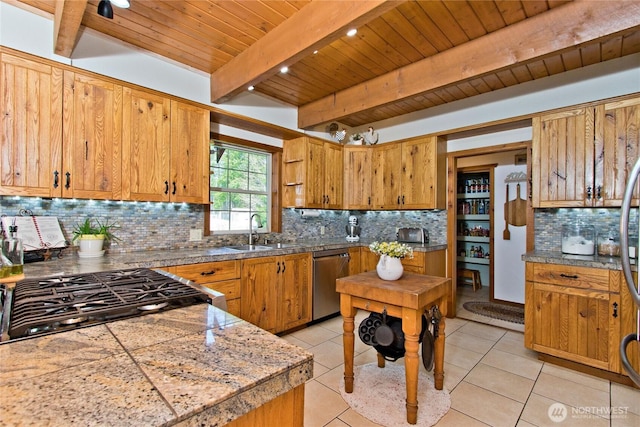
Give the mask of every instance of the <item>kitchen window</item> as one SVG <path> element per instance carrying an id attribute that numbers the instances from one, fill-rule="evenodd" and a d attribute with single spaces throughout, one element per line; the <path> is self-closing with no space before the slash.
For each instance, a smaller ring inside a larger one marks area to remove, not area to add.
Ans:
<path id="1" fill-rule="evenodd" d="M 254 221 L 254 227 L 260 232 L 269 232 L 271 212 L 271 153 L 249 148 L 224 143 L 213 139 L 210 144 L 210 190 L 209 229 L 211 233 L 221 233 L 248 232 L 250 217 L 254 214 L 259 214 L 261 221 L 260 227 Z"/>

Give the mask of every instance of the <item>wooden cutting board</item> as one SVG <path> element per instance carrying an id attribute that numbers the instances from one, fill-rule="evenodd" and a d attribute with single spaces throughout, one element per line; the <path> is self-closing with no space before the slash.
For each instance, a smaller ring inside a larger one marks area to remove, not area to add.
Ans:
<path id="1" fill-rule="evenodd" d="M 508 218 L 507 222 L 514 226 L 522 226 L 526 225 L 526 217 L 527 201 L 521 198 L 520 188 L 520 184 L 518 182 L 517 186 L 516 199 L 507 202 L 508 204 L 507 211 L 508 209 Z"/>

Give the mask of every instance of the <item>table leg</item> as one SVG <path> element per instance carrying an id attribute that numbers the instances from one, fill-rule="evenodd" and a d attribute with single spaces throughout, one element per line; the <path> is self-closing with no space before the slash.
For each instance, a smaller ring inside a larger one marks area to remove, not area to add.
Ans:
<path id="1" fill-rule="evenodd" d="M 417 395 L 418 381 L 419 359 L 418 353 L 419 345 L 419 335 L 421 331 L 421 311 L 403 308 L 403 321 L 402 325 L 405 341 L 405 366 L 406 388 L 407 396 L 406 400 L 407 422 L 411 424 L 417 424 L 417 414 L 418 406 Z"/>
<path id="2" fill-rule="evenodd" d="M 384 356 L 380 353 L 378 351 L 377 355 L 378 367 L 380 368 L 384 368 L 385 366 L 385 361 Z"/>
<path id="3" fill-rule="evenodd" d="M 344 370 L 345 392 L 348 393 L 352 393 L 354 384 L 354 367 L 353 363 L 354 353 L 354 318 L 357 311 L 352 305 L 351 300 L 351 296 L 346 294 L 341 294 L 341 302 L 340 309 L 343 320 L 343 332 Z"/>
<path id="4" fill-rule="evenodd" d="M 443 390 L 444 374 L 444 361 L 445 339 L 445 317 L 444 314 L 440 320 L 438 335 L 434 343 L 434 385 L 437 390 Z"/>

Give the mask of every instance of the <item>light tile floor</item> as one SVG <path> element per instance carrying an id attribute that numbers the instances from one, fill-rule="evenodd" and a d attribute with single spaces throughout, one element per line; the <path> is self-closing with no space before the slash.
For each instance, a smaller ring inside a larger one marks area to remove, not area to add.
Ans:
<path id="1" fill-rule="evenodd" d="M 445 387 L 451 394 L 451 410 L 437 423 L 437 427 L 510 426 L 524 427 L 537 426 L 589 426 L 640 427 L 640 390 L 628 387 L 539 361 L 535 353 L 524 347 L 522 330 L 509 330 L 487 318 L 480 318 L 491 325 L 458 317 L 446 320 L 445 370 Z M 314 353 L 314 377 L 307 382 L 305 396 L 305 427 L 327 426 L 332 427 L 344 426 L 365 427 L 378 426 L 352 410 L 341 397 L 338 387 L 343 374 L 342 331 L 342 318 L 337 317 L 284 336 L 283 338 Z M 376 362 L 376 354 L 374 349 L 364 344 L 356 337 L 354 364 L 358 365 Z M 549 407 L 562 402 L 568 409 L 568 417 L 561 423 L 553 422 L 548 414 Z M 359 310 L 355 326 L 366 317 L 367 313 Z M 459 295 L 460 305 L 469 292 L 464 287 Z"/>

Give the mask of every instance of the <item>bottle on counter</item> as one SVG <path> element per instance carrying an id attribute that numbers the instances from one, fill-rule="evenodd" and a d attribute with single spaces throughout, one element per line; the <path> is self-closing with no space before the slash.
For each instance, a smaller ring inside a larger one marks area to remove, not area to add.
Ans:
<path id="1" fill-rule="evenodd" d="M 9 226 L 8 235 L 2 240 L 1 255 L 2 266 L 0 272 L 0 277 L 6 277 L 23 273 L 23 265 L 24 259 L 23 248 L 23 244 L 21 239 L 17 237 L 17 226 L 14 225 Z"/>

